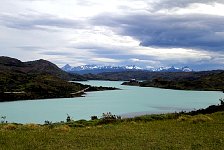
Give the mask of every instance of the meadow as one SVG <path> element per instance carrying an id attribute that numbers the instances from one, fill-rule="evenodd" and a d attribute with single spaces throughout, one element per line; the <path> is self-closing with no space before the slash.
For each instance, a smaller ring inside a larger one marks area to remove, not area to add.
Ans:
<path id="1" fill-rule="evenodd" d="M 47 149 L 53 150 L 58 149 L 102 149 L 177 149 L 187 149 L 216 150 L 220 150 L 224 149 L 224 111 L 203 115 L 201 114 L 192 116 L 184 114 L 175 114 L 149 115 L 128 119 L 122 119 L 118 118 L 114 119 L 99 119 L 87 121 L 83 120 L 57 123 L 46 123 L 45 125 L 31 124 L 10 124 L 4 123 L 0 125 L 0 150 L 17 150 L 40 149 L 38 150 Z"/>

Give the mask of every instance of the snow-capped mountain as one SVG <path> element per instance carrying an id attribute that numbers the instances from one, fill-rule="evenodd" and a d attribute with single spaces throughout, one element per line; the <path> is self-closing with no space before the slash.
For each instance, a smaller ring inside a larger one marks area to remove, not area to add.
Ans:
<path id="1" fill-rule="evenodd" d="M 77 73 L 82 74 L 90 73 L 95 74 L 105 72 L 117 72 L 131 70 L 145 70 L 142 68 L 134 65 L 120 66 L 111 66 L 95 65 L 85 65 L 74 67 L 72 67 L 68 64 L 65 65 L 65 66 L 61 68 L 63 70 L 67 72 Z"/>
<path id="2" fill-rule="evenodd" d="M 72 68 L 72 71 L 76 71 L 87 70 L 91 70 L 106 69 L 112 69 L 116 70 L 123 69 L 138 69 L 138 67 L 134 66 L 107 66 L 93 65 L 82 65 L 84 66 L 80 66 Z"/>
<path id="3" fill-rule="evenodd" d="M 113 72 L 130 71 L 134 71 L 141 70 L 155 72 L 192 72 L 193 70 L 186 66 L 181 68 L 173 67 L 175 66 L 169 67 L 165 67 L 153 68 L 147 69 L 149 68 L 144 68 L 133 65 L 121 66 L 112 66 L 94 65 L 85 65 L 74 67 L 73 67 L 68 64 L 65 65 L 65 66 L 61 68 L 63 70 L 67 72 L 69 72 L 83 74 L 91 73 L 94 74 L 105 72 Z"/>
<path id="4" fill-rule="evenodd" d="M 181 68 L 177 68 L 177 67 L 172 66 L 170 67 L 161 67 L 154 69 L 152 69 L 152 71 L 157 72 L 192 72 L 193 70 L 186 66 Z"/>
<path id="5" fill-rule="evenodd" d="M 67 72 L 68 72 L 72 71 L 73 67 L 68 64 L 67 64 L 61 68 L 63 70 Z"/>
<path id="6" fill-rule="evenodd" d="M 181 68 L 183 72 L 192 72 L 193 70 L 187 66 Z"/>

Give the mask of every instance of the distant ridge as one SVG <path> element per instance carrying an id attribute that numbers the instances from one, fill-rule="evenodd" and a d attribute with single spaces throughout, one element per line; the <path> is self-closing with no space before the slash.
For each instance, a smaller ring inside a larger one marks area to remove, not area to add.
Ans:
<path id="1" fill-rule="evenodd" d="M 135 80 L 135 82 L 131 81 L 127 82 L 124 82 L 123 85 L 128 85 L 146 87 L 154 87 L 170 89 L 187 90 L 197 90 L 216 91 L 223 91 L 224 93 L 224 71 L 218 70 L 217 71 L 199 72 L 186 75 L 178 76 L 176 73 L 176 75 L 172 74 L 167 74 L 167 76 L 160 76 L 158 75 L 142 82 L 139 82 Z M 169 75 L 169 79 L 168 77 Z"/>

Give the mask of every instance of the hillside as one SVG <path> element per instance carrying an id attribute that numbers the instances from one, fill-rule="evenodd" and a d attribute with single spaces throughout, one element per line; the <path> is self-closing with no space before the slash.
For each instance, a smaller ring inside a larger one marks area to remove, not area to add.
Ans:
<path id="1" fill-rule="evenodd" d="M 171 74 L 167 74 L 167 78 L 166 76 L 158 76 L 139 83 L 137 84 L 138 86 L 147 87 L 155 87 L 171 89 L 190 90 L 199 90 L 224 91 L 224 71 L 208 71 L 206 72 L 202 72 L 183 74 L 178 74 L 182 76 L 180 76 Z M 136 83 L 134 82 L 124 82 L 123 85 L 136 85 Z"/>
<path id="2" fill-rule="evenodd" d="M 71 83 L 66 81 L 71 79 L 78 80 L 83 80 L 84 78 L 79 75 L 72 75 L 67 73 L 63 71 L 54 64 L 50 62 L 45 60 L 41 60 L 26 62 L 22 62 L 16 59 L 7 57 L 0 57 L 0 102 L 5 101 L 23 100 L 30 99 L 56 98 L 65 98 L 78 96 L 70 93 L 75 93 L 88 87 L 88 86 L 77 83 Z M 109 88 L 90 88 L 90 90 L 104 90 Z"/>
<path id="3" fill-rule="evenodd" d="M 48 61 L 42 59 L 34 61 L 25 62 L 21 62 L 20 60 L 13 58 L 2 56 L 0 58 L 0 73 L 6 73 L 4 74 L 11 73 L 18 73 L 32 75 L 42 74 L 46 74 L 53 75 L 59 78 L 67 80 L 73 80 L 71 79 L 78 80 L 84 80 L 84 78 L 80 75 L 74 74 L 70 74 L 62 70 L 54 64 Z"/>

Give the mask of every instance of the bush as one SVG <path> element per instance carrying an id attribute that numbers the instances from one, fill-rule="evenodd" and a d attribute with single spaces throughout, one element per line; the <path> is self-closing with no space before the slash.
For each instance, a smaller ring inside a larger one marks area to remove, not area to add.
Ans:
<path id="1" fill-rule="evenodd" d="M 212 121 L 213 119 L 206 115 L 204 115 L 200 114 L 202 115 L 193 116 L 190 121 L 193 123 L 197 123 L 208 122 Z"/>
<path id="2" fill-rule="evenodd" d="M 183 115 L 181 116 L 176 120 L 181 121 L 189 121 L 191 117 L 192 116 L 187 115 Z"/>
<path id="3" fill-rule="evenodd" d="M 91 116 L 91 120 L 97 120 L 99 118 L 96 116 Z"/>
<path id="4" fill-rule="evenodd" d="M 22 127 L 25 127 L 27 129 L 34 130 L 40 128 L 40 125 L 34 124 L 26 124 Z"/>
<path id="5" fill-rule="evenodd" d="M 45 120 L 44 123 L 46 125 L 51 125 L 53 123 L 51 121 Z"/>
<path id="6" fill-rule="evenodd" d="M 103 113 L 102 118 L 100 119 L 105 120 L 117 120 L 121 119 L 121 116 L 114 115 L 110 112 L 106 112 L 108 113 Z"/>
<path id="7" fill-rule="evenodd" d="M 56 127 L 55 126 L 54 130 L 64 132 L 68 132 L 72 129 L 67 125 L 61 125 Z"/>
<path id="8" fill-rule="evenodd" d="M 221 105 L 224 105 L 224 99 L 221 98 L 220 100 L 219 98 Z"/>
<path id="9" fill-rule="evenodd" d="M 121 116 L 114 115 L 110 112 L 106 112 L 108 113 L 103 113 L 101 118 L 100 119 L 99 124 L 104 124 L 116 122 L 117 120 L 121 120 Z"/>
<path id="10" fill-rule="evenodd" d="M 3 129 L 8 130 L 13 130 L 17 129 L 17 125 L 13 124 L 7 124 L 3 126 Z"/>

